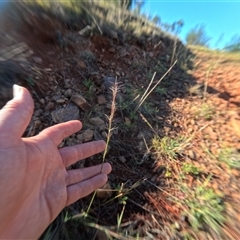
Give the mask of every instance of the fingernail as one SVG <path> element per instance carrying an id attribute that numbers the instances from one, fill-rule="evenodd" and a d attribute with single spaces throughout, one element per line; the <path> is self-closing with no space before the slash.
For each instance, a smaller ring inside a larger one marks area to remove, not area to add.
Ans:
<path id="1" fill-rule="evenodd" d="M 14 84 L 13 87 L 13 94 L 14 98 L 21 96 L 22 92 L 22 87 L 18 85 Z"/>

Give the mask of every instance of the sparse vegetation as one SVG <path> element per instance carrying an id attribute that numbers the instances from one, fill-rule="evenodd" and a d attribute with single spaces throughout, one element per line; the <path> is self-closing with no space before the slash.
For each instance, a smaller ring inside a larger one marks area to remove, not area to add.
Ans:
<path id="1" fill-rule="evenodd" d="M 186 36 L 186 40 L 187 44 L 192 45 L 196 45 L 203 46 L 207 47 L 209 42 L 211 38 L 207 35 L 204 25 L 196 25 L 195 27 L 188 32 Z"/>
<path id="2" fill-rule="evenodd" d="M 202 103 L 202 105 L 198 108 L 199 107 L 194 108 L 194 113 L 195 113 L 197 117 L 202 118 L 204 118 L 206 120 L 211 120 L 215 114 L 215 110 L 214 107 L 206 103 Z"/>
<path id="3" fill-rule="evenodd" d="M 199 84 L 195 84 L 197 85 L 193 85 L 189 86 L 188 91 L 191 96 L 194 95 L 200 95 L 201 93 L 201 87 L 203 87 Z"/>
<path id="4" fill-rule="evenodd" d="M 158 86 L 157 88 L 156 86 L 155 92 L 160 95 L 166 94 L 167 90 L 166 88 Z"/>
<path id="5" fill-rule="evenodd" d="M 64 48 L 56 44 L 48 50 L 48 44 L 38 43 L 46 51 L 42 56 L 44 64 L 47 53 L 57 49 L 50 67 L 44 67 L 38 77 L 42 80 L 38 85 L 28 81 L 31 87 L 36 105 L 44 114 L 36 114 L 30 124 L 27 135 L 35 134 L 50 124 L 53 110 L 69 105 L 71 99 L 62 94 L 67 90 L 80 91 L 93 106 L 89 115 L 107 116 L 104 123 L 96 126 L 84 119 L 84 128 L 94 131 L 93 140 L 105 139 L 107 146 L 103 154 L 87 160 L 85 166 L 89 166 L 107 161 L 111 162 L 113 169 L 106 192 L 112 192 L 101 199 L 96 193 L 83 199 L 62 212 L 57 220 L 48 229 L 41 239 L 76 239 L 95 239 L 98 231 L 105 232 L 105 238 L 114 239 L 192 239 L 226 239 L 225 230 L 230 225 L 232 232 L 238 231 L 238 208 L 232 203 L 234 214 L 230 214 L 225 207 L 225 202 L 233 203 L 230 194 L 238 194 L 239 188 L 234 179 L 239 179 L 240 159 L 236 149 L 240 147 L 238 140 L 231 129 L 228 112 L 223 112 L 219 102 L 228 108 L 230 104 L 223 99 L 216 99 L 222 91 L 222 85 L 230 95 L 237 88 L 236 77 L 227 74 L 239 68 L 240 55 L 236 53 L 226 53 L 212 50 L 206 47 L 210 39 L 202 25 L 196 27 L 188 35 L 187 43 L 196 45 L 186 47 L 178 40 L 177 36 L 184 22 L 179 21 L 172 24 L 164 24 L 158 18 L 150 19 L 140 14 L 141 3 L 133 12 L 127 10 L 131 1 L 122 2 L 96 1 L 84 2 L 64 1 L 62 9 L 65 14 L 55 13 L 58 17 L 51 13 L 50 2 L 40 1 L 45 13 L 52 19 L 60 22 L 64 41 L 69 43 Z M 203 131 L 210 123 L 212 132 L 216 133 L 233 148 L 225 148 L 214 156 L 214 152 L 221 145 L 218 139 Z M 111 83 L 109 88 L 105 82 L 104 77 L 117 78 L 123 87 Z M 79 143 L 78 133 L 70 137 L 70 143 Z M 234 107 L 236 96 L 231 95 L 231 111 L 237 111 Z M 79 60 L 84 62 L 86 68 L 77 69 L 76 64 Z M 99 103 L 96 97 L 102 95 L 107 103 Z M 52 108 L 45 110 L 46 101 L 52 102 Z M 207 87 L 213 88 L 217 94 L 207 93 Z M 225 223 L 228 218 L 234 219 L 234 224 Z M 190 66 L 196 66 L 188 70 L 188 61 L 195 62 Z M 222 196 L 231 187 L 227 199 Z M 218 68 L 208 68 L 218 62 Z M 232 68 L 227 68 L 228 64 L 237 64 Z M 40 100 L 37 92 L 45 95 Z M 113 93 L 112 99 L 109 92 L 112 87 Z M 75 36 L 69 39 L 68 32 Z M 80 109 L 80 120 L 84 110 Z M 228 77 L 232 82 L 225 84 Z M 61 100 L 57 103 L 56 93 Z M 73 45 L 73 52 L 67 48 Z M 234 177 L 229 176 L 234 169 Z M 172 33 L 163 32 L 164 28 Z M 41 67 L 34 63 L 37 70 Z M 118 92 L 123 100 L 118 99 Z M 206 154 L 205 148 L 211 154 Z M 222 110 L 222 114 L 215 115 Z M 36 54 L 42 53 L 38 50 Z"/>
<path id="6" fill-rule="evenodd" d="M 81 51 L 80 57 L 87 61 L 91 61 L 95 60 L 96 57 L 95 56 L 91 51 L 87 50 L 86 50 L 82 52 Z"/>
<path id="7" fill-rule="evenodd" d="M 215 57 L 219 59 L 219 56 L 222 55 L 224 56 L 224 60 L 225 64 L 227 62 L 232 63 L 236 63 L 240 62 L 240 56 L 239 52 L 232 52 L 216 50 L 213 50 L 204 46 L 192 45 L 187 46 L 194 51 L 198 52 L 199 53 L 207 53 L 211 55 L 213 57 Z"/>
<path id="8" fill-rule="evenodd" d="M 92 81 L 88 79 L 84 79 L 83 81 L 83 85 L 87 88 L 86 95 L 87 98 L 91 98 L 92 94 L 93 96 L 94 90 L 94 85 Z"/>
<path id="9" fill-rule="evenodd" d="M 181 171 L 182 169 L 183 174 L 186 174 L 199 175 L 199 174 L 201 171 L 201 169 L 200 168 L 195 166 L 194 164 L 190 163 L 184 163 L 182 166 Z"/>
<path id="10" fill-rule="evenodd" d="M 168 160 L 176 160 L 177 158 L 183 151 L 186 146 L 187 142 L 186 138 L 184 136 L 180 136 L 174 139 L 170 138 L 166 136 L 161 139 L 157 136 L 155 136 L 152 141 L 152 146 L 155 152 L 161 156 L 165 157 Z"/>
<path id="11" fill-rule="evenodd" d="M 221 228 L 225 220 L 223 213 L 224 213 L 224 206 L 220 196 L 215 193 L 214 190 L 207 186 L 208 179 L 206 182 L 201 184 L 194 189 L 190 191 L 187 187 L 183 188 L 185 196 L 184 202 L 188 208 L 185 211 L 185 213 L 188 217 L 191 225 L 195 231 L 206 229 L 210 229 L 214 231 L 220 237 Z"/>
<path id="12" fill-rule="evenodd" d="M 218 158 L 219 161 L 224 163 L 231 168 L 235 168 L 240 169 L 240 154 L 233 150 L 234 149 L 228 148 L 223 148 L 225 149 L 221 149 L 217 158 Z"/>
<path id="13" fill-rule="evenodd" d="M 239 54 L 240 50 L 240 35 L 236 35 L 234 36 L 233 36 L 230 42 L 230 43 L 227 44 L 224 49 L 230 52 L 238 52 Z"/>

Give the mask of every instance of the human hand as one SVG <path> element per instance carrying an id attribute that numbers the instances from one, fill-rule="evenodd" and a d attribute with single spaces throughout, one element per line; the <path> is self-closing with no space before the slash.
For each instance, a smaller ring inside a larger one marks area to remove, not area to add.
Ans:
<path id="1" fill-rule="evenodd" d="M 0 221 L 0 239 L 37 239 L 47 227 L 57 216 L 64 207 L 84 197 L 103 185 L 107 182 L 107 175 L 111 170 L 111 165 L 107 163 L 103 164 L 101 172 L 101 165 L 82 169 L 70 170 L 66 170 L 66 168 L 80 159 L 86 158 L 104 150 L 105 146 L 105 141 L 97 141 L 59 149 L 57 147 L 62 141 L 66 137 L 80 130 L 82 125 L 79 121 L 72 121 L 56 125 L 43 130 L 39 135 L 28 138 L 21 138 L 31 118 L 33 111 L 33 101 L 28 91 L 24 88 L 14 85 L 14 96 L 13 100 L 9 101 L 0 112 Z"/>

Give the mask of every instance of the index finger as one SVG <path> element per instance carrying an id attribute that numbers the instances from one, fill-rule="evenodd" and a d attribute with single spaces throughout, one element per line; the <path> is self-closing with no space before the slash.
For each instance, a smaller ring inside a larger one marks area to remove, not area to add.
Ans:
<path id="1" fill-rule="evenodd" d="M 50 127 L 44 130 L 39 134 L 43 136 L 45 136 L 44 135 L 51 139 L 57 147 L 60 143 L 61 143 L 63 139 L 67 137 L 80 130 L 82 126 L 82 124 L 80 121 L 76 120 L 74 120 L 67 122 L 58 124 Z"/>
<path id="2" fill-rule="evenodd" d="M 104 141 L 102 140 L 98 140 L 100 141 L 94 141 L 69 147 L 66 147 L 59 150 L 60 155 L 61 155 L 64 166 L 67 167 L 82 159 L 86 158 L 101 152 L 104 151 L 106 145 Z"/>

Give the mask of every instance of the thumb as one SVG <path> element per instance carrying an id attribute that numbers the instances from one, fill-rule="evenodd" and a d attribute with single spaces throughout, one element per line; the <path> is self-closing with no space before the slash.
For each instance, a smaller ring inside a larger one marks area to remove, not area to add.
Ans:
<path id="1" fill-rule="evenodd" d="M 10 142 L 12 143 L 19 139 L 21 137 L 30 121 L 30 120 L 32 116 L 34 106 L 32 97 L 27 89 L 19 86 L 17 85 L 13 85 L 13 92 L 14 98 L 5 105 L 0 111 L 0 144 L 4 144 L 4 145 Z"/>

